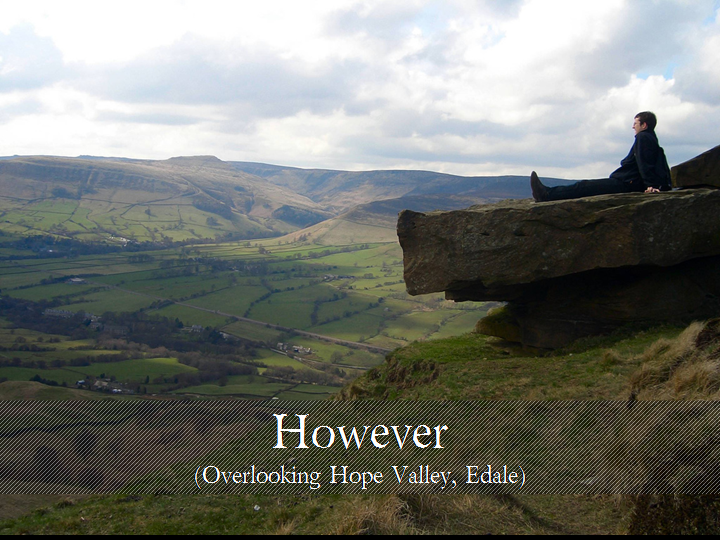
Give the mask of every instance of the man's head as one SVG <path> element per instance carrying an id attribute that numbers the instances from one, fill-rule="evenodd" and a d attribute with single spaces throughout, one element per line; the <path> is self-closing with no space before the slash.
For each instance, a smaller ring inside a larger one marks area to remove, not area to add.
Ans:
<path id="1" fill-rule="evenodd" d="M 653 131 L 657 124 L 657 119 L 654 113 L 647 111 L 638 113 L 634 118 L 633 128 L 636 134 L 636 135 L 642 131 L 647 130 Z"/>

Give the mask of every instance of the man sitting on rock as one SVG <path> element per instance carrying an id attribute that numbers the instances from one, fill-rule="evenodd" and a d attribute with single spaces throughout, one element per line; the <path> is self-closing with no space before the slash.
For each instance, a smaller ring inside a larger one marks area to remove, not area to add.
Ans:
<path id="1" fill-rule="evenodd" d="M 651 112 L 639 112 L 634 119 L 635 141 L 628 155 L 621 162 L 621 167 L 612 173 L 609 178 L 605 179 L 579 181 L 572 184 L 553 187 L 549 187 L 542 184 L 534 170 L 531 175 L 531 185 L 533 198 L 537 202 L 571 199 L 598 195 L 637 192 L 653 193 L 670 190 L 670 171 L 663 149 L 659 146 L 658 139 L 654 131 L 657 121 L 656 116 Z"/>

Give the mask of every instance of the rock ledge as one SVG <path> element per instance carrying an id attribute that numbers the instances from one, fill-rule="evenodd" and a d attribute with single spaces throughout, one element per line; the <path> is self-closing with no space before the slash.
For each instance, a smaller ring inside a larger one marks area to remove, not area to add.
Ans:
<path id="1" fill-rule="evenodd" d="M 472 207 L 463 211 L 420 213 L 407 210 L 399 215 L 398 236 L 404 252 L 405 280 L 408 292 L 413 295 L 444 291 L 451 300 L 509 300 L 506 316 L 514 321 L 500 337 L 513 338 L 537 347 L 556 347 L 583 336 L 606 332 L 630 322 L 649 323 L 707 318 L 720 314 L 720 189 L 695 189 L 656 194 L 611 195 L 542 203 L 524 200 Z"/>

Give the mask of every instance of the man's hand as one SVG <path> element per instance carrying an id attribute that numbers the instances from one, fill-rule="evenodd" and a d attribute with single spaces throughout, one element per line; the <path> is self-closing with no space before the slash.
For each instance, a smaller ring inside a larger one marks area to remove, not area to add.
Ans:
<path id="1" fill-rule="evenodd" d="M 645 191 L 645 193 L 658 193 L 661 191 L 657 188 L 651 187 L 648 187 Z"/>

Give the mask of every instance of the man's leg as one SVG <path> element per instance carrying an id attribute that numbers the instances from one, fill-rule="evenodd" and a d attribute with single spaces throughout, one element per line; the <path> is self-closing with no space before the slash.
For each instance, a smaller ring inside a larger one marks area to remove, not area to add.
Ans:
<path id="1" fill-rule="evenodd" d="M 631 187 L 619 180 L 607 178 L 609 179 L 585 180 L 579 181 L 572 184 L 552 187 L 546 187 L 545 200 L 549 201 L 571 199 L 607 194 L 628 193 L 632 191 Z"/>

